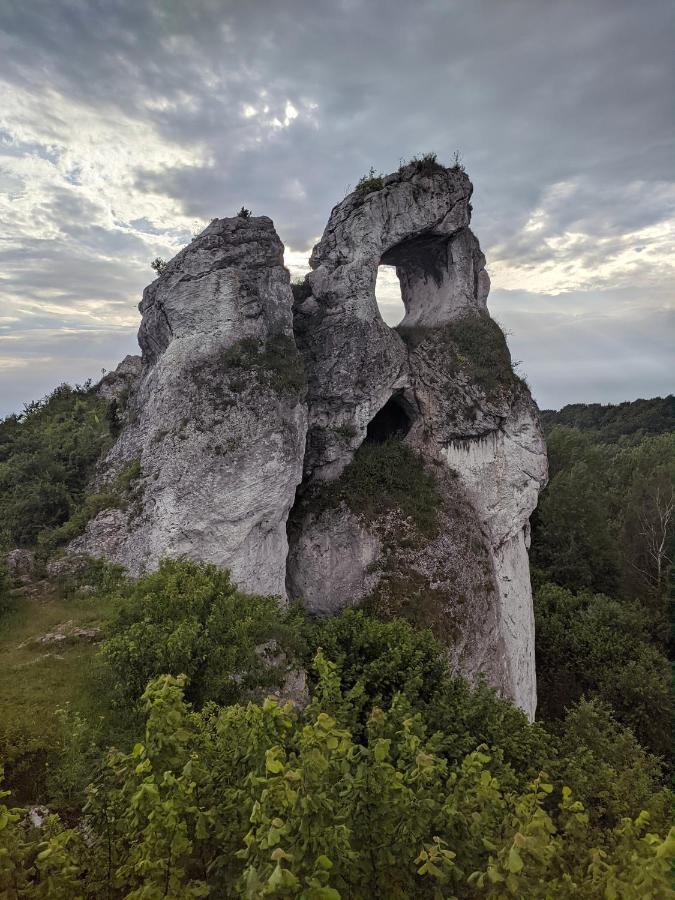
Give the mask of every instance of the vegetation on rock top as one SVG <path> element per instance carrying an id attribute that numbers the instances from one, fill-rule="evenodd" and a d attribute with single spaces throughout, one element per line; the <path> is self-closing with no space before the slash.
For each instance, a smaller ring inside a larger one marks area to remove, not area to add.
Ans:
<path id="1" fill-rule="evenodd" d="M 511 394 L 523 381 L 514 372 L 510 354 L 504 334 L 499 326 L 489 315 L 472 312 L 457 319 L 441 328 L 411 327 L 398 326 L 397 331 L 412 350 L 440 352 L 443 358 L 443 369 L 451 378 L 461 373 L 465 374 L 470 383 L 475 383 L 483 392 L 487 399 L 497 401 Z"/>
<path id="2" fill-rule="evenodd" d="M 425 465 L 420 455 L 397 439 L 391 438 L 381 443 L 365 443 L 357 450 L 352 461 L 338 479 L 321 486 L 311 502 L 316 509 L 335 508 L 342 502 L 353 512 L 371 522 L 392 511 L 405 520 L 409 519 L 420 534 L 426 537 L 435 535 L 438 528 L 438 513 L 440 498 L 434 478 Z"/>
<path id="3" fill-rule="evenodd" d="M 223 359 L 226 369 L 254 372 L 260 383 L 269 386 L 276 392 L 283 395 L 297 396 L 302 393 L 306 385 L 303 361 L 293 339 L 284 335 L 277 335 L 263 343 L 252 339 L 243 339 L 224 352 Z"/>

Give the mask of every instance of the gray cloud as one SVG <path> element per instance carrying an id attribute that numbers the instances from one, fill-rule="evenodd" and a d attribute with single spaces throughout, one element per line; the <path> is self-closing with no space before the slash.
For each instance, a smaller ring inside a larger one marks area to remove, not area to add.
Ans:
<path id="1" fill-rule="evenodd" d="M 27 391 L 63 378 L 81 379 L 86 358 L 97 374 L 96 353 L 127 345 L 141 288 L 150 279 L 149 258 L 174 253 L 190 236 L 191 220 L 231 214 L 243 204 L 273 217 L 283 240 L 296 251 L 306 251 L 321 231 L 331 208 L 371 165 L 389 172 L 404 158 L 433 149 L 446 161 L 459 148 L 475 185 L 474 224 L 494 275 L 493 310 L 509 326 L 536 393 L 546 405 L 586 398 L 613 399 L 668 390 L 667 352 L 659 338 L 666 326 L 663 283 L 672 278 L 673 219 L 672 37 L 674 13 L 670 0 L 569 0 L 557 4 L 528 0 L 417 0 L 325 0 L 284 2 L 208 0 L 169 4 L 158 0 L 0 0 L 0 74 L 12 99 L 0 123 L 0 335 L 11 335 L 12 352 L 45 358 L 43 381 L 29 381 L 24 367 L 0 369 L 6 410 Z M 69 338 L 58 339 L 58 328 L 83 328 L 77 339 L 91 350 L 71 358 Z M 54 315 L 44 347 L 34 324 L 41 303 Z M 574 342 L 575 366 L 556 365 L 559 345 Z"/>

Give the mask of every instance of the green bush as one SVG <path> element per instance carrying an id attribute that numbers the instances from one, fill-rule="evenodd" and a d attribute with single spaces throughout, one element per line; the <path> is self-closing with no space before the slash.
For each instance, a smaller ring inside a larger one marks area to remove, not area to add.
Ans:
<path id="1" fill-rule="evenodd" d="M 368 173 L 360 178 L 356 186 L 355 190 L 364 193 L 368 193 L 380 190 L 384 187 L 384 178 L 382 173 L 377 174 L 374 168 L 371 166 Z"/>
<path id="2" fill-rule="evenodd" d="M 183 701 L 184 676 L 153 679 L 144 694 L 145 736 L 129 751 L 111 750 L 102 773 L 88 791 L 86 834 L 52 820 L 39 836 L 20 825 L 25 811 L 0 806 L 0 890 L 58 897 L 91 896 L 123 897 L 290 896 L 336 900 L 341 897 L 492 898 L 650 897 L 654 900 L 670 897 L 668 875 L 675 838 L 655 835 L 647 811 L 607 829 L 589 828 L 588 814 L 566 785 L 541 774 L 520 790 L 504 789 L 490 753 L 481 747 L 453 766 L 439 756 L 418 716 L 373 710 L 363 742 L 358 740 L 316 699 L 303 716 L 291 705 L 268 700 L 262 705 L 234 706 L 195 715 Z M 330 698 L 333 706 L 349 705 L 331 664 L 317 654 L 317 698 Z"/>
<path id="3" fill-rule="evenodd" d="M 434 152 L 428 152 L 420 157 L 415 156 L 400 166 L 399 171 L 407 166 L 414 165 L 415 169 L 417 173 L 429 176 L 439 171 L 445 171 L 445 167 L 437 161 L 437 154 Z M 458 159 L 456 154 L 456 160 Z"/>
<path id="4" fill-rule="evenodd" d="M 12 583 L 6 567 L 3 563 L 0 563 L 0 619 L 15 608 L 15 600 L 12 588 Z"/>
<path id="5" fill-rule="evenodd" d="M 187 696 L 200 706 L 208 701 L 230 703 L 263 685 L 277 684 L 283 672 L 279 665 L 269 664 L 255 648 L 273 639 L 285 645 L 293 642 L 293 630 L 275 599 L 241 594 L 233 585 L 227 572 L 214 566 L 187 561 L 164 561 L 156 572 L 126 584 L 113 595 L 117 607 L 102 647 L 103 658 L 114 682 L 114 692 L 120 701 L 134 703 L 141 695 L 149 679 L 163 673 L 187 676 Z"/>
<path id="6" fill-rule="evenodd" d="M 660 761 L 641 746 L 630 729 L 616 721 L 609 706 L 598 700 L 583 700 L 569 709 L 559 729 L 558 762 L 553 766 L 557 778 L 570 786 L 574 794 L 586 807 L 593 822 L 602 827 L 614 827 L 626 816 L 634 818 L 643 810 L 648 810 L 655 828 L 667 828 L 670 816 L 670 797 L 665 785 Z"/>
<path id="7" fill-rule="evenodd" d="M 480 387 L 488 399 L 498 401 L 512 394 L 523 382 L 514 372 L 509 351 L 504 334 L 499 326 L 489 315 L 472 312 L 441 328 L 409 327 L 399 326 L 397 330 L 405 342 L 413 349 L 427 350 L 440 355 L 443 371 L 453 374 L 465 373 L 469 380 Z"/>
<path id="8" fill-rule="evenodd" d="M 390 439 L 380 443 L 364 443 L 357 451 L 352 461 L 339 478 L 322 487 L 314 499 L 317 508 L 333 508 L 343 502 L 356 514 L 372 520 L 391 510 L 399 510 L 403 517 L 410 519 L 420 533 L 431 538 L 437 533 L 440 496 L 433 475 L 427 470 L 421 457 L 398 439 Z"/>
<path id="9" fill-rule="evenodd" d="M 225 369 L 253 373 L 260 384 L 267 386 L 279 394 L 294 397 L 299 396 L 304 390 L 306 385 L 303 360 L 292 338 L 281 334 L 270 338 L 265 342 L 260 342 L 253 339 L 242 339 L 224 352 L 223 360 Z"/>

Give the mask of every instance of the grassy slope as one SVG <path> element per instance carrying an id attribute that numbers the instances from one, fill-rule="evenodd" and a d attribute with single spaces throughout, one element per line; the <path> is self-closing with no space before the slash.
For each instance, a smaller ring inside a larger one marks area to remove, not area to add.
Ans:
<path id="1" fill-rule="evenodd" d="M 65 596 L 52 585 L 37 586 L 34 594 L 17 597 L 16 609 L 0 619 L 0 656 L 2 663 L 0 682 L 0 760 L 4 760 L 9 780 L 16 792 L 16 800 L 40 800 L 42 764 L 58 746 L 60 731 L 56 710 L 67 705 L 89 718 L 97 715 L 93 660 L 97 649 L 97 643 L 84 639 L 72 639 L 49 645 L 42 645 L 35 639 L 68 623 L 67 631 L 74 627 L 90 628 L 101 625 L 111 612 L 98 595 L 81 595 Z"/>

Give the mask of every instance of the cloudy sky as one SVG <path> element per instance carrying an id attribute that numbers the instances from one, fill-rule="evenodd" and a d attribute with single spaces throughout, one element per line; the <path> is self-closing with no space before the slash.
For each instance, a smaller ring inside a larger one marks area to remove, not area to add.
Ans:
<path id="1" fill-rule="evenodd" d="M 673 291 L 675 260 L 675 145 L 672 112 L 674 8 L 671 0 L 159 0 L 0 0 L 0 415 L 7 414 L 61 382 L 97 377 L 135 347 L 140 291 L 154 276 L 148 263 L 156 256 L 170 257 L 213 217 L 231 215 L 243 204 L 274 219 L 292 272 L 299 275 L 332 207 L 371 165 L 386 173 L 410 156 L 432 150 L 447 163 L 458 149 L 475 186 L 473 226 L 487 255 L 492 284 L 490 310 L 510 334 L 511 349 L 544 408 L 576 401 L 611 402 L 672 391 Z M 383 268 L 378 294 L 387 322 L 399 319 L 395 275 Z"/>

